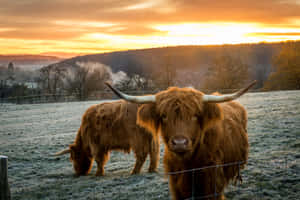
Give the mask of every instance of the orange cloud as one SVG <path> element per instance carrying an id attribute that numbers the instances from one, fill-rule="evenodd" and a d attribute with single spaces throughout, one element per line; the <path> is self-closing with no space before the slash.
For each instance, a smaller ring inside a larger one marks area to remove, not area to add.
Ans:
<path id="1" fill-rule="evenodd" d="M 2 53 L 20 52 L 37 53 L 53 51 L 58 52 L 67 52 L 92 53 L 172 45 L 191 44 L 215 44 L 268 41 L 300 40 L 300 0 L 261 0 L 257 1 L 249 0 L 229 0 L 225 1 L 195 0 L 186 1 L 182 0 L 89 0 L 77 2 L 72 0 L 15 1 L 9 0 L 1 0 L 0 15 L 0 46 Z"/>

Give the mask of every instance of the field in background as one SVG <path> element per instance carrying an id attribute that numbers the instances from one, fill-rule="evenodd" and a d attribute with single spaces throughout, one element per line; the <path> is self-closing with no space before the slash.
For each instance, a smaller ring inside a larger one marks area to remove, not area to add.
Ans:
<path id="1" fill-rule="evenodd" d="M 120 152 L 113 152 L 109 161 L 105 167 L 106 173 L 105 177 L 95 177 L 95 165 L 90 175 L 77 178 L 73 176 L 73 169 L 68 156 L 56 158 L 49 155 L 65 148 L 75 139 L 76 132 L 79 127 L 82 114 L 91 105 L 99 103 L 101 101 L 89 101 L 87 102 L 55 103 L 49 104 L 27 104 L 23 105 L 7 104 L 0 104 L 0 154 L 9 157 L 8 170 L 9 182 L 13 199 L 116 199 L 169 199 L 168 180 L 163 171 L 162 159 L 160 160 L 159 173 L 155 174 L 146 173 L 149 163 L 149 159 L 145 164 L 141 174 L 130 176 L 135 160 L 133 154 L 124 154 Z M 248 127 L 250 147 L 249 162 L 246 169 L 242 171 L 243 183 L 237 187 L 230 186 L 227 191 L 227 198 L 232 199 L 298 199 L 300 193 L 300 91 L 281 91 L 283 92 L 250 93 L 240 98 L 240 102 L 247 108 L 249 120 Z M 163 145 L 161 145 L 161 159 L 163 156 Z"/>

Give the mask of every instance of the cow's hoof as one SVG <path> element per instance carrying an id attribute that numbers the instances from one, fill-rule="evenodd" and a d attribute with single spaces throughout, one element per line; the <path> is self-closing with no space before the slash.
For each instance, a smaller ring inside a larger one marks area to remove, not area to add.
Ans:
<path id="1" fill-rule="evenodd" d="M 104 173 L 96 173 L 96 175 L 97 177 L 104 176 Z"/>
<path id="2" fill-rule="evenodd" d="M 132 175 L 139 174 L 141 172 L 136 171 L 132 171 L 131 174 Z"/>
<path id="3" fill-rule="evenodd" d="M 158 173 L 158 170 L 156 169 L 149 169 L 148 172 L 151 173 Z"/>
<path id="4" fill-rule="evenodd" d="M 97 174 L 94 176 L 99 177 L 104 176 L 104 174 Z"/>

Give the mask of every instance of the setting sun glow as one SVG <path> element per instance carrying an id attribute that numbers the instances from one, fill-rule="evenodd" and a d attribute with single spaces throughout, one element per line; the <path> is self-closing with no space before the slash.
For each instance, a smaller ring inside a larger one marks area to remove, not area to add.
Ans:
<path id="1" fill-rule="evenodd" d="M 275 42 L 291 40 L 300 40 L 300 5 L 298 0 L 291 1 L 261 0 L 261 3 L 254 4 L 249 1 L 230 3 L 219 2 L 217 7 L 214 3 L 202 2 L 189 4 L 184 1 L 161 0 L 133 1 L 114 1 L 113 3 L 90 0 L 83 3 L 76 3 L 66 0 L 56 2 L 48 0 L 33 3 L 28 1 L 21 2 L 4 0 L 0 9 L 0 54 L 39 54 L 64 53 L 72 55 L 118 51 L 123 50 L 136 49 L 183 45 L 211 45 L 268 42 Z"/>
<path id="2" fill-rule="evenodd" d="M 197 24 L 188 24 L 168 25 L 159 25 L 155 27 L 156 29 L 167 32 L 167 41 L 169 41 L 168 45 L 179 45 L 183 44 L 194 45 L 222 44 L 231 44 L 261 42 L 275 42 L 289 40 L 295 40 L 299 39 L 299 35 L 289 35 L 289 33 L 300 32 L 299 27 L 298 29 L 276 28 L 266 27 L 256 24 L 229 23 L 219 23 Z M 273 32 L 275 35 L 271 36 Z M 284 35 L 280 35 L 281 32 Z"/>

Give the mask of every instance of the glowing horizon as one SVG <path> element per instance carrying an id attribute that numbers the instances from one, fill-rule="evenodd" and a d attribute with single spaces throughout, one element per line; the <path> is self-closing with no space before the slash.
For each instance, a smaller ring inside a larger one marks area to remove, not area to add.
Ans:
<path id="1" fill-rule="evenodd" d="M 190 5 L 184 2 L 168 0 L 151 0 L 143 1 L 127 0 L 111 3 L 89 0 L 83 5 L 77 5 L 68 0 L 63 0 L 56 2 L 46 0 L 41 3 L 33 3 L 28 0 L 28 6 L 24 8 L 22 3 L 7 0 L 3 0 L 8 7 L 0 8 L 0 54 L 62 54 L 69 55 L 101 53 L 126 50 L 186 45 L 213 45 L 270 42 L 279 42 L 293 40 L 300 40 L 300 7 L 299 0 L 280 1 L 276 0 L 261 0 L 262 4 L 249 4 L 245 1 L 232 1 L 235 6 L 219 2 L 225 9 L 216 9 L 215 4 L 206 2 L 204 7 L 202 1 L 197 5 Z M 83 8 L 87 16 L 77 16 L 79 6 Z M 275 11 L 266 10 L 266 6 L 271 8 Z M 58 6 L 61 2 L 65 3 Z M 58 11 L 53 8 L 57 7 Z M 51 16 L 56 13 L 55 17 Z"/>

